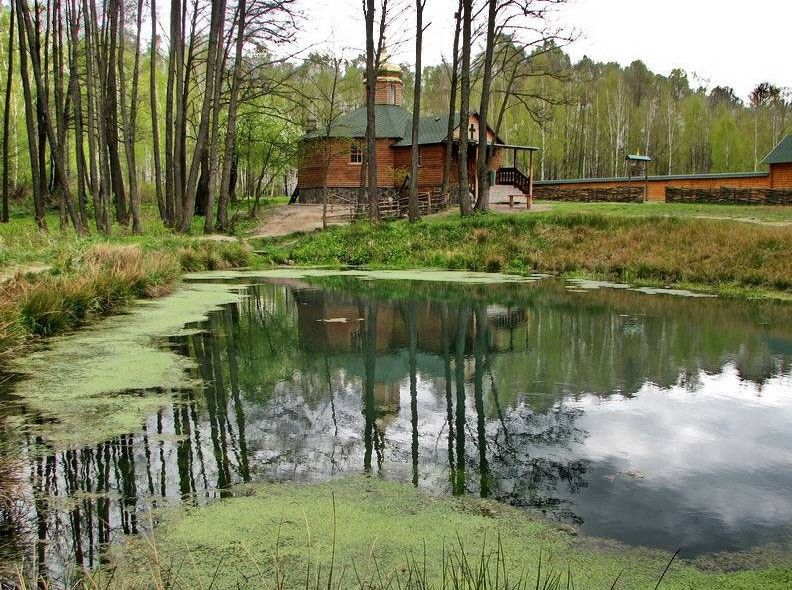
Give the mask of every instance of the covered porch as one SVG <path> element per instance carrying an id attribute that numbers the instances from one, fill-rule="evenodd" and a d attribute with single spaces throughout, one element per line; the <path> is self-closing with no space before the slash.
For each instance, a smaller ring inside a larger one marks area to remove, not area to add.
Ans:
<path id="1" fill-rule="evenodd" d="M 538 151 L 539 147 L 494 142 L 489 146 L 490 154 L 490 188 L 501 187 L 505 190 L 499 191 L 513 205 L 518 198 L 525 197 L 525 206 L 530 207 L 534 193 L 534 153 Z M 477 168 L 478 154 L 478 142 L 471 140 L 468 149 L 469 189 L 475 200 L 478 198 L 478 172 Z"/>
<path id="2" fill-rule="evenodd" d="M 534 153 L 538 151 L 539 147 L 508 144 L 494 144 L 493 148 L 501 151 L 501 166 L 495 170 L 493 186 L 513 187 L 514 191 L 508 195 L 510 206 L 514 206 L 514 199 L 521 194 L 526 197 L 526 207 L 530 207 L 534 197 Z"/>

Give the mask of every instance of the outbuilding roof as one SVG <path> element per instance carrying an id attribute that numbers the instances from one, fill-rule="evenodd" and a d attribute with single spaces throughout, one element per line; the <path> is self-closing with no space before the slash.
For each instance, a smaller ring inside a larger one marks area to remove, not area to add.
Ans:
<path id="1" fill-rule="evenodd" d="M 764 164 L 775 164 L 792 163 L 792 135 L 787 135 L 766 157 L 763 161 Z"/>

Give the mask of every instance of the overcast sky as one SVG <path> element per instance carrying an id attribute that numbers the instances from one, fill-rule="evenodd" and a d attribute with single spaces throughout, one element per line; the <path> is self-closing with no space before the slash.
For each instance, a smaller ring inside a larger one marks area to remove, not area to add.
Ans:
<path id="1" fill-rule="evenodd" d="M 780 86 L 792 87 L 792 0 L 666 0 L 650 2 L 643 0 L 572 0 L 553 16 L 557 22 L 579 33 L 580 39 L 567 49 L 575 61 L 584 55 L 599 61 L 615 61 L 624 65 L 641 58 L 653 72 L 666 74 L 679 66 L 706 86 L 727 85 L 734 87 L 738 95 L 745 98 L 757 83 L 766 80 Z M 306 19 L 302 38 L 308 42 L 347 50 L 350 56 L 362 49 L 364 31 L 361 14 L 361 0 L 307 0 L 303 5 Z M 430 64 L 437 63 L 450 52 L 453 38 L 453 16 L 458 0 L 428 0 L 425 19 L 431 23 L 425 37 L 424 62 Z M 406 20 L 388 34 L 392 39 L 408 39 L 394 54 L 394 61 L 414 63 L 411 21 Z M 412 0 L 404 0 L 412 7 Z"/>

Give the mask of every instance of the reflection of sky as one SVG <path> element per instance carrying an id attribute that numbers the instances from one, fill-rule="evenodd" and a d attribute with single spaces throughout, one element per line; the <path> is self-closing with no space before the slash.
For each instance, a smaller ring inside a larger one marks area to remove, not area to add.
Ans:
<path id="1" fill-rule="evenodd" d="M 648 383 L 633 400 L 617 396 L 606 400 L 593 396 L 585 396 L 570 404 L 585 411 L 578 425 L 590 433 L 579 452 L 583 458 L 595 461 L 608 460 L 620 464 L 624 470 L 639 469 L 648 480 L 663 482 L 683 478 L 695 473 L 731 470 L 752 470 L 757 467 L 792 466 L 792 376 L 775 377 L 765 383 L 761 390 L 753 383 L 741 381 L 732 367 L 727 366 L 722 373 L 715 375 L 700 375 L 700 387 L 693 392 L 681 387 L 662 390 Z"/>
<path id="2" fill-rule="evenodd" d="M 558 518 L 581 522 L 586 533 L 671 549 L 684 547 L 687 555 L 726 549 L 739 549 L 792 538 L 792 380 L 789 339 L 769 337 L 750 323 L 721 324 L 722 314 L 694 320 L 688 315 L 615 314 L 610 308 L 581 309 L 538 304 L 530 309 L 487 307 L 491 349 L 484 355 L 483 416 L 477 414 L 474 391 L 473 331 L 469 329 L 464 370 L 464 490 L 475 495 L 481 491 L 480 452 L 483 445 L 491 473 L 489 485 L 493 497 L 516 505 L 537 507 Z M 340 323 L 324 334 L 322 298 L 315 295 L 298 308 L 306 315 L 299 341 L 305 346 L 307 336 L 334 336 L 339 351 L 318 340 L 302 351 L 290 329 L 295 309 L 265 290 L 257 301 L 265 311 L 260 323 L 246 307 L 241 308 L 245 337 L 239 340 L 240 391 L 233 392 L 230 368 L 216 381 L 210 368 L 205 376 L 206 389 L 189 392 L 193 403 L 177 404 L 146 420 L 145 431 L 114 442 L 107 458 L 111 502 L 106 516 L 113 539 L 129 526 L 133 512 L 146 527 L 148 508 L 182 500 L 200 503 L 221 495 L 217 488 L 242 482 L 249 470 L 252 481 L 292 480 L 314 481 L 363 472 L 366 442 L 362 392 L 366 368 L 358 334 L 345 333 Z M 413 431 L 404 308 L 381 302 L 379 314 L 387 346 L 378 347 L 374 372 L 377 433 L 371 468 L 372 475 L 410 483 L 413 478 Z M 439 307 L 418 306 L 417 397 L 417 481 L 422 490 L 450 495 L 449 430 L 457 428 L 456 383 L 451 383 L 451 425 L 446 404 L 446 365 L 437 325 Z M 65 496 L 51 503 L 50 556 L 71 561 L 70 485 L 64 475 L 68 457 L 60 455 L 52 465 L 52 494 Z M 273 350 L 246 345 L 269 332 L 294 337 L 285 340 L 287 369 L 270 388 L 281 359 Z M 81 486 L 93 485 L 101 475 L 100 452 L 88 449 L 73 457 L 75 467 L 87 474 Z M 211 328 L 199 340 L 219 363 L 229 363 L 226 331 Z M 96 543 L 96 517 L 88 520 L 88 509 L 97 510 L 100 502 L 85 501 L 82 514 L 85 543 Z M 346 310 L 356 322 L 360 313 L 357 301 Z M 452 441 L 452 456 L 458 467 L 457 441 Z M 454 354 L 448 361 L 454 379 Z M 124 464 L 131 473 L 123 482 Z"/>
<path id="3" fill-rule="evenodd" d="M 720 545 L 727 548 L 750 541 L 765 542 L 780 535 L 792 521 L 792 393 L 792 375 L 771 378 L 762 387 L 740 380 L 734 367 L 727 365 L 721 374 L 699 376 L 700 386 L 693 392 L 679 386 L 664 391 L 648 383 L 634 399 L 585 396 L 569 403 L 585 411 L 577 424 L 589 433 L 584 442 L 569 449 L 572 454 L 590 462 L 590 485 L 576 498 L 571 498 L 590 533 L 607 535 L 618 534 L 631 542 L 665 545 L 668 549 L 683 545 L 694 552 Z"/>
<path id="4" fill-rule="evenodd" d="M 487 451 L 493 473 L 494 496 L 517 502 L 528 492 L 561 499 L 559 515 L 567 511 L 581 520 L 584 531 L 629 542 L 673 549 L 684 546 L 686 554 L 741 548 L 785 538 L 792 519 L 792 409 L 792 375 L 769 379 L 762 387 L 740 380 L 733 366 L 726 366 L 721 374 L 700 374 L 695 391 L 680 386 L 664 390 L 648 383 L 633 398 L 585 396 L 565 400 L 547 414 L 534 415 L 524 404 L 505 409 L 504 421 L 517 450 L 512 457 L 497 457 L 505 438 L 501 421 L 489 416 L 486 423 Z M 248 437 L 257 476 L 266 478 L 312 480 L 362 471 L 364 421 L 357 376 L 346 382 L 341 370 L 333 376 L 337 386 L 334 404 L 338 434 L 328 399 L 310 409 L 293 384 L 282 383 L 273 403 L 248 408 Z M 419 486 L 436 493 L 449 493 L 445 383 L 441 378 L 419 374 L 417 393 L 419 445 Z M 409 381 L 399 382 L 398 410 L 377 419 L 385 432 L 381 470 L 374 464 L 373 472 L 390 479 L 410 481 L 412 432 Z M 477 418 L 472 392 L 468 383 L 466 405 L 466 457 L 468 492 L 479 493 Z M 583 484 L 572 492 L 561 477 L 527 485 L 536 460 L 547 461 L 561 470 L 579 460 L 587 466 Z M 539 440 L 530 437 L 558 429 L 561 423 L 555 411 L 565 408 L 579 411 L 569 434 Z"/>

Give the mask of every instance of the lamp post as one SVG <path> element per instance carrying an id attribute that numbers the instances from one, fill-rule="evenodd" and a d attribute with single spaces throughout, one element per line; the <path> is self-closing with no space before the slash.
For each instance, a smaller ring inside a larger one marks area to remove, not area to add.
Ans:
<path id="1" fill-rule="evenodd" d="M 649 192 L 648 170 L 648 166 L 652 159 L 648 156 L 636 154 L 632 155 L 628 154 L 625 159 L 627 161 L 628 177 L 628 187 L 630 186 L 633 174 L 633 168 L 643 168 L 644 184 L 644 197 L 643 201 L 646 202 L 649 200 L 648 190 Z"/>

